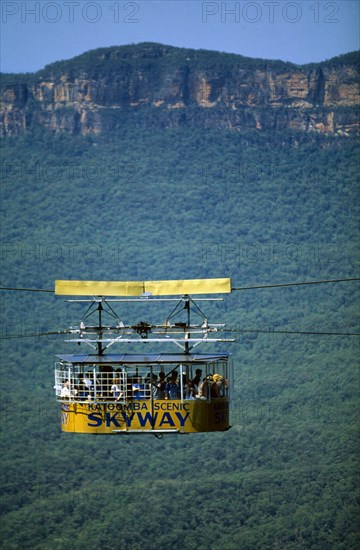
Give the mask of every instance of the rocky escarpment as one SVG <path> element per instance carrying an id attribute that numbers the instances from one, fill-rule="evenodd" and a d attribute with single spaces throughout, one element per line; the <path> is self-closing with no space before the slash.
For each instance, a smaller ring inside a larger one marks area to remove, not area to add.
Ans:
<path id="1" fill-rule="evenodd" d="M 353 53 L 319 64 L 300 66 L 282 62 L 251 59 L 236 55 L 198 50 L 189 50 L 147 43 L 137 45 L 101 49 L 89 52 L 71 60 L 55 63 L 32 75 L 3 75 L 1 89 L 0 126 L 2 135 L 17 135 L 38 126 L 74 134 L 94 134 L 120 128 L 132 114 L 137 125 L 175 126 L 188 125 L 239 130 L 288 129 L 345 135 L 357 134 L 359 130 L 358 106 L 359 102 L 359 66 L 357 53 Z"/>

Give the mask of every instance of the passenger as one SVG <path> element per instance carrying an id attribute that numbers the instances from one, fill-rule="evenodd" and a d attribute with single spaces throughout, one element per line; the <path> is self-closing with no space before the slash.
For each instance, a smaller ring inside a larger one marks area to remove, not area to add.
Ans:
<path id="1" fill-rule="evenodd" d="M 183 391 L 183 395 L 185 399 L 192 399 L 194 398 L 192 381 L 189 379 L 187 379 L 187 376 L 185 372 L 184 372 L 182 376 Z"/>
<path id="2" fill-rule="evenodd" d="M 206 399 L 210 396 L 211 398 L 216 399 L 223 396 L 222 392 L 223 382 L 223 377 L 219 374 L 209 374 L 201 383 L 197 397 L 201 399 Z"/>
<path id="3" fill-rule="evenodd" d="M 91 385 L 91 389 L 89 393 L 89 399 L 93 398 L 97 398 L 99 395 L 100 386 L 97 374 L 92 371 L 91 371 L 87 374 L 89 374 L 89 378 Z"/>
<path id="4" fill-rule="evenodd" d="M 77 390 L 75 389 L 72 391 L 70 388 L 70 383 L 69 379 L 66 379 L 63 387 L 61 390 L 60 397 L 66 399 L 71 399 L 69 398 L 77 394 Z"/>
<path id="5" fill-rule="evenodd" d="M 199 391 L 197 395 L 196 396 L 197 398 L 205 400 L 209 397 L 209 389 L 213 382 L 213 378 L 212 375 L 208 375 L 208 376 L 204 378 L 199 387 Z"/>
<path id="6" fill-rule="evenodd" d="M 164 399 L 165 395 L 165 389 L 166 385 L 165 378 L 165 372 L 161 371 L 159 374 L 158 389 L 158 398 L 160 399 Z"/>
<path id="7" fill-rule="evenodd" d="M 93 385 L 92 379 L 91 381 L 90 376 L 93 374 L 91 373 L 85 373 L 84 376 L 84 382 L 87 394 L 88 399 L 91 399 L 92 395 Z"/>
<path id="8" fill-rule="evenodd" d="M 87 395 L 87 391 L 84 378 L 84 374 L 82 372 L 79 377 L 78 394 L 79 399 L 82 400 L 86 399 Z"/>
<path id="9" fill-rule="evenodd" d="M 121 389 L 121 383 L 120 378 L 114 378 L 113 383 L 111 387 L 110 391 L 115 399 L 115 401 L 118 401 L 123 398 L 124 395 Z"/>
<path id="10" fill-rule="evenodd" d="M 132 385 L 132 394 L 134 399 L 144 399 L 146 398 L 145 389 L 145 384 L 142 383 L 142 378 L 138 377 L 136 382 Z"/>
<path id="11" fill-rule="evenodd" d="M 186 396 L 187 392 L 187 387 L 188 383 L 187 376 L 185 372 L 183 372 L 182 375 L 182 381 L 183 395 Z M 181 393 L 180 394 L 181 396 Z"/>
<path id="12" fill-rule="evenodd" d="M 165 399 L 178 399 L 179 397 L 180 390 L 179 385 L 177 378 L 178 378 L 178 373 L 177 371 L 173 371 L 170 378 L 165 387 Z"/>
<path id="13" fill-rule="evenodd" d="M 214 375 L 210 383 L 210 397 L 213 398 L 219 398 L 220 396 L 219 391 L 219 387 L 216 380 L 215 381 L 215 376 L 220 376 L 218 375 Z"/>
<path id="14" fill-rule="evenodd" d="M 219 374 L 214 374 L 213 377 L 213 383 L 211 386 L 211 397 L 220 398 L 220 397 L 224 397 L 225 393 L 225 381 L 223 377 Z"/>
<path id="15" fill-rule="evenodd" d="M 159 384 L 157 378 L 158 378 L 156 374 L 152 374 L 151 386 L 152 396 L 153 399 L 158 399 L 159 397 Z"/>
<path id="16" fill-rule="evenodd" d="M 69 399 L 71 395 L 70 390 L 70 384 L 68 379 L 66 379 L 64 385 L 61 390 L 60 397 Z"/>
<path id="17" fill-rule="evenodd" d="M 218 374 L 208 375 L 203 381 L 200 386 L 199 391 L 197 397 L 201 399 L 207 399 L 209 396 L 216 399 L 224 396 L 225 391 L 224 380 L 222 376 Z"/>
<path id="18" fill-rule="evenodd" d="M 188 380 L 186 385 L 185 398 L 186 399 L 195 399 L 197 392 L 198 394 L 198 390 L 197 388 L 195 392 L 195 387 L 192 380 Z"/>
<path id="19" fill-rule="evenodd" d="M 105 399 L 110 397 L 111 384 L 111 380 L 113 375 L 113 367 L 110 365 L 102 365 L 100 368 L 101 372 L 100 377 L 100 382 L 101 386 L 100 390 L 101 394 Z"/>
<path id="20" fill-rule="evenodd" d="M 126 379 L 126 397 L 130 399 L 134 398 L 133 397 L 133 386 L 136 382 L 137 384 L 137 377 L 129 375 L 128 375 Z"/>
<path id="21" fill-rule="evenodd" d="M 201 381 L 202 370 L 200 369 L 196 369 L 195 374 L 195 376 L 192 381 L 192 385 L 194 389 L 194 395 L 195 395 L 199 393 L 199 388 Z"/>

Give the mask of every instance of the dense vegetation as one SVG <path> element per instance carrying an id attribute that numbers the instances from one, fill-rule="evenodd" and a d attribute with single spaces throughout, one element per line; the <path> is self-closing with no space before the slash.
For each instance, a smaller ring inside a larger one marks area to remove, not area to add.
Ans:
<path id="1" fill-rule="evenodd" d="M 234 351 L 235 393 L 231 411 L 233 428 L 227 433 L 166 437 L 160 441 L 150 437 L 95 438 L 60 434 L 59 410 L 54 402 L 52 366 L 54 355 L 74 349 L 56 336 L 28 338 L 29 333 L 65 327 L 77 322 L 82 308 L 47 294 L 2 292 L 2 336 L 23 335 L 2 341 L 1 370 L 2 454 L 2 547 L 7 550 L 20 548 L 133 549 L 323 549 L 346 550 L 358 548 L 359 450 L 358 424 L 359 380 L 357 366 L 358 338 L 353 336 L 305 336 L 273 333 L 275 329 L 329 332 L 359 332 L 357 282 L 234 293 L 221 304 L 206 306 L 211 321 L 224 321 L 238 330 Z M 141 130 L 130 124 L 117 134 L 89 137 L 54 136 L 43 131 L 4 141 L 2 173 L 2 286 L 52 289 L 55 278 L 118 280 L 231 276 L 235 287 L 356 276 L 359 258 L 358 206 L 358 147 L 354 141 L 290 133 L 268 134 L 186 129 Z M 163 320 L 164 304 L 157 310 L 131 309 L 122 305 L 124 320 Z"/>
<path id="2" fill-rule="evenodd" d="M 270 65 L 272 69 L 296 68 L 293 64 L 282 61 L 266 60 L 246 57 L 228 53 L 172 47 L 156 43 L 141 43 L 136 45 L 101 48 L 86 52 L 69 60 L 58 61 L 46 66 L 36 73 L 36 77 L 53 78 L 61 77 L 65 74 L 72 76 L 85 73 L 90 77 L 109 76 L 113 77 L 119 68 L 135 66 L 139 68 L 147 67 L 151 61 L 152 67 L 161 73 L 189 64 L 194 69 L 198 67 L 205 68 L 217 65 L 233 68 L 234 64 L 244 69 L 263 69 Z"/>

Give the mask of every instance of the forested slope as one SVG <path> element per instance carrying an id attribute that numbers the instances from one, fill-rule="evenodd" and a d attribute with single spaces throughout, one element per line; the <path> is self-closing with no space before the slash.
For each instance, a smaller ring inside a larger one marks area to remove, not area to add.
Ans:
<path id="1" fill-rule="evenodd" d="M 358 420 L 359 386 L 357 337 L 275 334 L 274 329 L 323 332 L 359 332 L 357 282 L 328 285 L 234 292 L 221 303 L 207 306 L 210 321 L 224 321 L 238 331 L 236 344 L 222 344 L 234 352 L 235 393 L 231 411 L 233 428 L 227 433 L 166 437 L 160 441 L 150 437 L 94 437 L 62 434 L 53 392 L 53 355 L 75 350 L 56 336 L 26 338 L 29 333 L 62 328 L 78 322 L 82 308 L 49 294 L 2 292 L 2 336 L 24 336 L 2 340 L 1 370 L 2 440 L 2 548 L 99 548 L 274 549 L 355 549 L 358 545 Z M 309 136 L 299 133 L 234 133 L 222 130 L 170 129 L 137 130 L 135 117 L 122 131 L 100 136 L 58 136 L 42 131 L 7 139 L 3 144 L 2 189 L 2 286 L 53 289 L 54 279 L 142 280 L 231 276 L 234 287 L 357 276 L 359 256 L 358 203 L 358 150 L 355 140 Z M 123 305 L 120 310 L 125 321 L 163 320 L 166 305 L 150 311 Z"/>

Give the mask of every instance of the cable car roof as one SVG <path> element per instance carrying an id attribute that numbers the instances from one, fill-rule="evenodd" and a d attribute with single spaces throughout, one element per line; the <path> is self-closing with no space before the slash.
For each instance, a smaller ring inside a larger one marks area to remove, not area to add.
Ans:
<path id="1" fill-rule="evenodd" d="M 74 354 L 56 355 L 57 358 L 64 362 L 80 364 L 109 364 L 113 363 L 128 364 L 142 364 L 185 363 L 209 363 L 228 359 L 230 354 L 225 353 L 217 354 L 159 354 L 106 354 L 102 355 L 88 354 Z"/>

